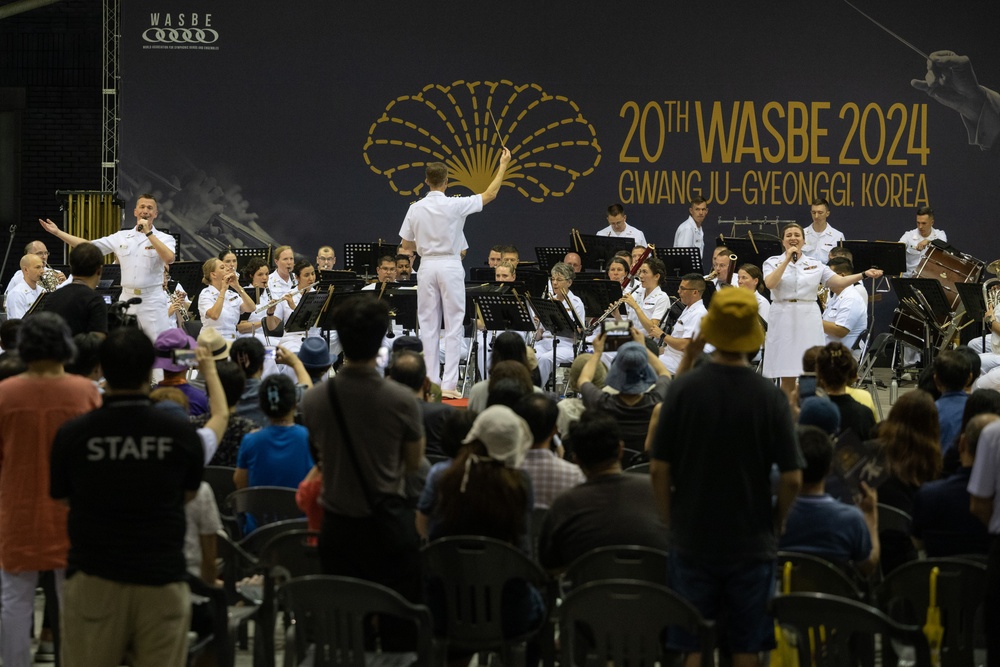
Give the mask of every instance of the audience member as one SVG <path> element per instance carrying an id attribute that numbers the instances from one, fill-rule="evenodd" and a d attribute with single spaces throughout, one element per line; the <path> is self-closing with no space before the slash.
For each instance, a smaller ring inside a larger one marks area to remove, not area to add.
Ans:
<path id="1" fill-rule="evenodd" d="M 798 440 L 806 465 L 802 472 L 803 478 L 802 488 L 789 513 L 785 529 L 779 540 L 779 549 L 810 554 L 822 557 L 842 567 L 852 564 L 864 576 L 870 576 L 877 568 L 880 556 L 877 507 L 878 493 L 862 481 L 861 486 L 862 496 L 857 507 L 840 502 L 825 492 L 825 480 L 831 472 L 834 453 L 833 441 L 827 433 L 814 426 L 798 426 Z"/>
<path id="2" fill-rule="evenodd" d="M 556 424 L 558 413 L 556 401 L 544 394 L 531 394 L 521 399 L 514 407 L 514 411 L 528 424 L 532 435 L 532 444 L 521 467 L 528 475 L 531 480 L 534 493 L 534 508 L 549 508 L 556 497 L 584 481 L 584 475 L 579 466 L 564 460 L 553 451 L 553 439 L 556 434 Z"/>
<path id="3" fill-rule="evenodd" d="M 539 543 L 539 559 L 544 568 L 551 570 L 562 570 L 578 557 L 597 547 L 620 545 L 638 545 L 664 550 L 668 549 L 667 531 L 657 513 L 652 487 L 647 477 L 623 473 L 621 460 L 624 448 L 618 423 L 612 416 L 596 411 L 588 411 L 571 426 L 569 435 L 574 456 L 586 475 L 586 481 L 558 495 L 543 520 Z"/>
<path id="4" fill-rule="evenodd" d="M 62 598 L 62 665 L 119 665 L 128 649 L 134 664 L 184 665 L 191 612 L 184 554 L 185 502 L 193 499 L 201 483 L 204 449 L 193 426 L 150 407 L 147 399 L 155 354 L 151 341 L 137 328 L 123 328 L 111 331 L 101 348 L 101 362 L 108 385 L 103 407 L 64 425 L 57 434 L 52 449 L 50 495 L 69 504 L 68 528 L 70 537 L 69 572 Z M 198 361 L 211 382 L 217 381 L 207 350 L 198 349 Z"/>
<path id="5" fill-rule="evenodd" d="M 92 332 L 78 334 L 73 337 L 73 341 L 76 348 L 76 357 L 65 365 L 66 372 L 85 377 L 93 382 L 99 392 L 103 391 L 100 381 L 102 377 L 99 355 L 100 346 L 106 336 Z"/>
<path id="6" fill-rule="evenodd" d="M 224 360 L 216 362 L 216 368 L 225 396 L 228 407 L 228 419 L 217 449 L 208 464 L 215 466 L 235 467 L 240 446 L 244 436 L 259 429 L 256 422 L 238 413 L 235 409 L 241 398 L 246 380 L 241 369 L 235 362 Z M 204 414 L 190 419 L 196 427 L 204 427 L 209 419 L 209 414 Z"/>
<path id="7" fill-rule="evenodd" d="M 402 350 L 393 354 L 388 371 L 388 377 L 413 391 L 421 411 L 426 438 L 426 452 L 431 453 L 441 453 L 441 441 L 443 425 L 450 415 L 458 409 L 453 406 L 439 402 L 429 402 L 431 382 L 426 373 L 426 365 L 422 355 L 411 350 Z"/>
<path id="8" fill-rule="evenodd" d="M 462 442 L 468 434 L 478 413 L 468 410 L 456 410 L 447 414 L 443 423 L 440 442 L 442 452 L 447 458 L 432 465 L 426 479 L 426 483 L 422 491 L 417 505 L 416 522 L 417 531 L 421 538 L 426 540 L 429 536 L 431 519 L 437 500 L 437 484 L 442 474 L 449 468 L 463 446 Z"/>
<path id="9" fill-rule="evenodd" d="M 961 421 L 968 395 L 965 390 L 973 381 L 971 365 L 965 355 L 953 350 L 946 350 L 939 353 L 933 361 L 933 376 L 936 387 L 940 393 L 940 397 L 935 401 L 938 413 L 941 439 L 941 450 L 944 454 L 953 447 L 961 432 Z"/>
<path id="10" fill-rule="evenodd" d="M 188 573 L 211 586 L 215 585 L 218 577 L 217 548 L 217 532 L 223 529 L 213 490 L 207 482 L 202 481 L 194 499 L 185 504 L 186 527 L 184 541 L 184 554 Z M 214 611 L 208 599 L 192 596 L 191 630 L 197 634 L 200 640 L 214 632 Z"/>
<path id="11" fill-rule="evenodd" d="M 992 540 L 988 557 L 983 623 L 984 628 L 1000 628 L 1000 503 L 997 498 L 1000 487 L 1000 421 L 995 421 L 982 429 L 968 487 L 971 497 L 970 510 L 987 528 Z M 1000 632 L 986 631 L 987 665 L 994 666 L 1000 653 Z"/>
<path id="12" fill-rule="evenodd" d="M 294 423 L 296 411 L 296 389 L 292 381 L 285 375 L 273 375 L 263 380 L 258 391 L 261 408 L 269 420 L 269 427 L 245 435 L 239 447 L 236 468 L 233 477 L 236 488 L 260 486 L 274 486 L 297 488 L 314 464 L 309 445 L 309 432 L 305 427 Z"/>
<path id="13" fill-rule="evenodd" d="M 826 393 L 828 398 L 838 407 L 841 415 L 840 423 L 842 432 L 851 429 L 861 439 L 870 438 L 875 424 L 875 420 L 870 410 L 853 399 L 846 391 L 847 385 L 856 374 L 857 363 L 849 349 L 841 343 L 833 342 L 825 345 L 818 355 L 816 367 L 818 383 Z"/>
<path id="14" fill-rule="evenodd" d="M 559 415 L 557 419 L 557 430 L 561 437 L 568 435 L 571 424 L 577 421 L 586 409 L 582 398 L 576 395 L 580 392 L 579 377 L 584 367 L 591 357 L 591 353 L 582 353 L 575 358 L 569 370 L 567 386 L 567 396 L 558 402 Z M 607 372 L 607 368 L 602 361 L 596 365 L 591 383 L 598 389 L 604 390 Z"/>
<path id="15" fill-rule="evenodd" d="M 660 359 L 645 347 L 642 334 L 632 327 L 632 341 L 621 346 L 607 374 L 606 384 L 616 390 L 618 394 L 610 394 L 599 389 L 592 383 L 606 340 L 605 334 L 598 335 L 594 341 L 594 354 L 582 370 L 579 378 L 580 388 L 587 410 L 598 409 L 611 414 L 621 426 L 623 440 L 627 449 L 637 452 L 643 451 L 647 432 L 654 406 L 662 401 L 670 382 L 670 376 Z"/>
<path id="16" fill-rule="evenodd" d="M 60 427 L 74 418 L 98 407 L 102 400 L 91 382 L 78 376 L 65 373 L 63 364 L 73 358 L 75 351 L 69 329 L 61 317 L 53 313 L 44 312 L 27 318 L 18 331 L 17 348 L 21 359 L 27 367 L 25 372 L 0 383 L 0 557 L 0 589 L 3 593 L 0 608 L 0 656 L 4 665 L 28 665 L 32 663 L 31 634 L 34 617 L 35 590 L 42 572 L 55 571 L 57 589 L 62 587 L 70 545 L 67 533 L 67 508 L 48 496 L 48 480 L 52 441 Z"/>
<path id="17" fill-rule="evenodd" d="M 953 474 L 945 479 L 930 481 L 921 486 L 913 498 L 912 535 L 918 547 L 924 549 L 929 557 L 940 557 L 964 554 L 988 554 L 990 538 L 985 525 L 970 513 L 971 498 L 968 487 L 981 433 L 986 426 L 1000 418 L 997 414 L 986 413 L 977 415 L 971 419 L 959 438 L 957 446 L 961 467 Z"/>
<path id="18" fill-rule="evenodd" d="M 527 355 L 527 347 L 522 336 L 516 332 L 504 332 L 497 336 L 494 342 L 490 361 L 489 378 L 493 376 L 497 365 L 506 361 L 514 361 L 519 363 L 529 370 L 529 380 L 530 372 Z M 468 408 L 479 413 L 487 407 L 487 398 L 489 391 L 489 379 L 474 384 L 469 393 Z"/>
<path id="19" fill-rule="evenodd" d="M 206 393 L 190 384 L 187 379 L 187 375 L 193 366 L 174 361 L 173 353 L 177 350 L 185 350 L 192 353 L 197 346 L 197 342 L 182 329 L 178 328 L 168 328 L 157 336 L 154 345 L 156 357 L 153 368 L 163 369 L 163 380 L 155 387 L 175 387 L 184 393 L 189 399 L 189 416 L 197 416 L 208 412 L 208 399 Z"/>
<path id="20" fill-rule="evenodd" d="M 914 390 L 901 395 L 893 405 L 886 420 L 878 426 L 878 441 L 883 445 L 889 477 L 879 488 L 880 503 L 894 507 L 912 516 L 914 496 L 921 485 L 938 478 L 942 467 L 937 409 L 930 395 L 920 390 Z M 916 551 L 908 535 L 883 531 L 881 537 L 883 573 L 888 573 L 903 563 L 916 558 Z"/>
<path id="21" fill-rule="evenodd" d="M 960 432 L 964 432 L 971 418 L 979 414 L 987 413 L 1000 414 L 1000 392 L 994 389 L 974 389 L 967 400 L 963 413 Z M 943 455 L 942 476 L 947 476 L 952 474 L 961 466 L 957 449 L 953 448 Z"/>
<path id="22" fill-rule="evenodd" d="M 326 378 L 332 365 L 329 346 L 325 339 L 318 337 L 306 337 L 298 351 L 297 357 L 308 374 L 313 385 L 317 384 Z"/>

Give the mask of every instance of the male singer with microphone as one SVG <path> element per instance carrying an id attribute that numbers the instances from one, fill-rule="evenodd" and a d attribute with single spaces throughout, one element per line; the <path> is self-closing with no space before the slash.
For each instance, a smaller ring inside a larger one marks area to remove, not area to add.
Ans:
<path id="1" fill-rule="evenodd" d="M 173 262 L 175 257 L 175 240 L 171 235 L 154 229 L 153 222 L 159 214 L 154 196 L 148 193 L 139 195 L 134 212 L 136 225 L 92 241 L 103 254 L 114 253 L 121 267 L 122 292 L 119 298 L 124 301 L 136 298 L 141 299 L 141 303 L 129 307 L 128 314 L 135 314 L 140 328 L 153 342 L 162 331 L 172 327 L 167 312 L 169 306 L 167 296 L 162 287 L 164 267 Z M 49 219 L 39 220 L 41 226 L 48 232 L 73 247 L 87 240 L 63 231 Z"/>

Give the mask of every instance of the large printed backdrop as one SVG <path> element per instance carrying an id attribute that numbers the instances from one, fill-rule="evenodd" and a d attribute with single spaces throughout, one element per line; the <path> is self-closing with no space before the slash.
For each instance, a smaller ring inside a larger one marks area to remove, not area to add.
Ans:
<path id="1" fill-rule="evenodd" d="M 915 206 L 930 203 L 953 244 L 987 262 L 1000 257 L 993 221 L 1000 207 L 998 150 L 971 146 L 959 115 L 910 85 L 925 74 L 925 59 L 840 0 L 735 3 L 728 0 L 605 3 L 599 7 L 551 1 L 449 4 L 256 0 L 132 0 L 123 4 L 122 109 L 120 188 L 127 199 L 149 189 L 161 197 L 162 222 L 184 232 L 186 259 L 202 259 L 223 245 L 258 245 L 258 239 L 291 244 L 307 256 L 326 243 L 395 241 L 408 204 L 422 195 L 423 162 L 444 159 L 452 169 L 452 195 L 482 190 L 489 181 L 503 141 L 515 156 L 498 200 L 465 226 L 474 266 L 494 243 L 516 243 L 529 259 L 535 245 L 566 245 L 571 227 L 590 234 L 604 225 L 604 209 L 618 200 L 651 241 L 669 245 L 694 193 L 709 197 L 708 235 L 731 231 L 720 219 L 793 219 L 808 225 L 810 198 L 825 195 L 834 206 L 830 222 L 852 238 L 895 240 L 913 224 Z M 946 48 L 970 57 L 981 85 L 1000 89 L 1000 48 L 995 39 L 995 19 L 988 0 L 957 0 L 946 7 L 926 0 L 856 0 L 855 5 L 926 53 Z"/>

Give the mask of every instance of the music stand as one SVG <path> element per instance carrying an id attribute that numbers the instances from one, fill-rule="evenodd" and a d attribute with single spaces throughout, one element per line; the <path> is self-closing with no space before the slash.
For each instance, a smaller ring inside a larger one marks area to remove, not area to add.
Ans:
<path id="1" fill-rule="evenodd" d="M 536 246 L 535 251 L 538 267 L 545 272 L 550 272 L 553 265 L 564 260 L 566 254 L 570 252 L 575 252 L 569 247 L 542 247 Z"/>
<path id="2" fill-rule="evenodd" d="M 352 298 L 374 298 L 378 295 L 371 291 L 362 292 L 347 288 L 342 289 L 334 286 L 327 289 L 330 299 L 329 304 L 322 309 L 314 325 L 319 328 L 328 336 L 328 332 L 337 328 L 334 325 L 332 316 L 338 306 L 346 300 Z M 322 293 L 313 293 L 316 294 L 323 294 L 325 299 L 326 294 Z"/>
<path id="3" fill-rule="evenodd" d="M 472 267 L 470 270 L 470 275 L 469 280 L 473 282 L 482 283 L 489 283 L 495 281 L 495 268 L 491 267 Z"/>
<path id="4" fill-rule="evenodd" d="M 534 269 L 519 270 L 517 277 L 518 281 L 524 283 L 524 293 L 534 295 L 539 298 L 548 291 L 550 277 L 549 273 Z"/>
<path id="5" fill-rule="evenodd" d="M 960 300 L 972 321 L 976 321 L 984 323 L 986 319 L 986 304 L 983 293 L 982 284 L 976 283 L 962 283 L 956 282 L 954 286 L 959 294 Z M 984 347 L 989 326 L 982 326 L 982 339 Z"/>
<path id="6" fill-rule="evenodd" d="M 25 313 L 24 318 L 26 318 L 33 313 L 47 310 L 47 302 L 50 296 L 54 292 L 42 292 L 36 299 Z"/>
<path id="7" fill-rule="evenodd" d="M 556 386 L 556 372 L 558 367 L 557 354 L 557 349 L 560 337 L 569 338 L 576 340 L 577 336 L 577 329 L 562 303 L 557 301 L 544 299 L 533 300 L 530 296 L 525 295 L 529 305 L 538 318 L 542 328 L 548 331 L 553 335 L 552 346 L 552 368 L 550 378 L 542 378 L 543 386 L 548 386 L 549 379 L 554 390 Z"/>
<path id="8" fill-rule="evenodd" d="M 765 260 L 772 256 L 784 254 L 784 250 L 780 241 L 776 240 L 759 238 L 755 236 L 753 240 L 746 238 L 725 237 L 720 244 L 717 240 L 716 247 L 723 245 L 729 249 L 732 254 L 737 254 L 737 269 L 741 264 L 749 263 L 761 268 Z"/>
<path id="9" fill-rule="evenodd" d="M 185 293 L 189 289 L 195 292 L 200 292 L 199 286 L 204 286 L 202 282 L 203 274 L 203 263 L 194 261 L 188 261 L 184 262 L 175 262 L 168 267 L 170 280 L 181 284 L 185 289 Z"/>
<path id="10" fill-rule="evenodd" d="M 256 257 L 264 261 L 266 266 L 270 268 L 272 247 L 269 245 L 262 247 L 251 247 L 235 248 L 229 247 L 227 252 L 232 252 L 237 258 L 237 271 L 241 273 L 252 258 Z"/>
<path id="11" fill-rule="evenodd" d="M 610 304 L 622 298 L 623 291 L 620 283 L 614 280 L 578 280 L 572 284 L 572 292 L 582 300 L 584 305 L 585 316 L 593 318 L 601 315 L 607 310 Z"/>
<path id="12" fill-rule="evenodd" d="M 333 292 L 332 288 L 326 292 L 318 292 L 312 291 L 302 294 L 300 301 L 285 324 L 285 333 L 305 332 L 316 325 L 332 297 Z"/>
<path id="13" fill-rule="evenodd" d="M 366 282 L 354 272 L 345 270 L 324 270 L 319 272 L 319 277 L 317 290 L 323 290 L 332 285 L 342 288 L 355 287 L 360 290 Z"/>
<path id="14" fill-rule="evenodd" d="M 390 303 L 390 310 L 394 313 L 392 320 L 401 326 L 404 332 L 417 331 L 417 289 L 394 287 L 386 290 L 382 298 Z"/>
<path id="15" fill-rule="evenodd" d="M 667 275 L 672 275 L 676 277 L 691 273 L 703 274 L 702 256 L 697 247 L 688 247 L 674 248 L 656 248 L 655 253 L 657 258 L 665 263 Z"/>
<path id="16" fill-rule="evenodd" d="M 901 307 L 909 309 L 913 315 L 923 321 L 925 328 L 924 344 L 923 348 L 925 365 L 933 361 L 934 345 L 932 341 L 932 331 L 940 335 L 944 325 L 951 313 L 948 300 L 940 283 L 934 279 L 924 278 L 912 278 L 908 279 L 891 277 L 890 282 L 898 293 Z"/>
<path id="17" fill-rule="evenodd" d="M 583 268 L 596 270 L 603 273 L 610 262 L 617 252 L 624 250 L 631 254 L 631 250 L 635 245 L 634 239 L 625 237 L 616 237 L 580 234 L 576 235 L 571 234 L 570 242 L 572 247 L 572 251 L 577 252 L 581 256 Z"/>
<path id="18" fill-rule="evenodd" d="M 477 313 L 482 319 L 485 326 L 482 332 L 482 375 L 485 380 L 487 376 L 486 354 L 487 348 L 487 336 L 489 332 L 506 331 L 530 332 L 535 329 L 532 316 L 528 310 L 524 301 L 516 294 L 474 294 L 472 298 Z"/>
<path id="19" fill-rule="evenodd" d="M 852 261 L 855 271 L 862 272 L 870 268 L 876 268 L 882 270 L 885 275 L 900 275 L 906 272 L 905 244 L 896 242 L 847 240 L 839 244 L 852 253 Z"/>
<path id="20" fill-rule="evenodd" d="M 102 270 L 101 279 L 105 280 L 109 279 L 112 280 L 112 285 L 121 285 L 121 264 L 102 264 Z"/>

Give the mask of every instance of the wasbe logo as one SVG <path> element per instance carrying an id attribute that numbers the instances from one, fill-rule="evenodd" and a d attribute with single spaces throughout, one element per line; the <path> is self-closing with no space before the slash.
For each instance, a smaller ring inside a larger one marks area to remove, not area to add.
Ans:
<path id="1" fill-rule="evenodd" d="M 219 33 L 211 27 L 212 23 L 212 14 L 186 13 L 170 14 L 150 13 L 150 27 L 143 32 L 142 37 L 144 41 L 155 44 L 213 44 L 219 40 Z"/>

